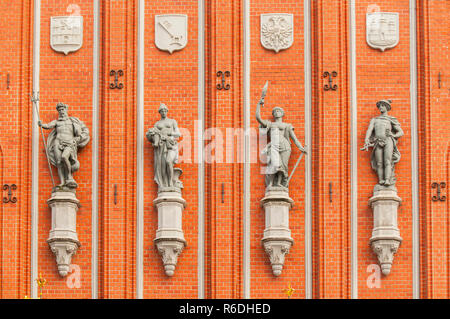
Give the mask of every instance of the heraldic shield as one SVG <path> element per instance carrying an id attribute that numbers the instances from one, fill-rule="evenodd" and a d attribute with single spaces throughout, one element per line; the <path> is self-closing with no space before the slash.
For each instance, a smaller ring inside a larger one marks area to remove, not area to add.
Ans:
<path id="1" fill-rule="evenodd" d="M 293 34 L 293 14 L 281 13 L 273 13 L 269 14 L 261 14 L 260 19 L 261 27 L 260 40 L 263 47 L 269 50 L 273 50 L 277 53 L 281 50 L 286 49 L 292 46 L 294 37 Z"/>
<path id="2" fill-rule="evenodd" d="M 66 55 L 70 52 L 74 52 L 78 50 L 82 47 L 83 39 L 83 16 L 62 16 L 60 17 L 51 17 L 50 36 L 50 42 L 52 49 L 58 52 L 62 52 Z"/>
<path id="3" fill-rule="evenodd" d="M 163 15 L 155 15 L 155 43 L 158 49 L 165 51 L 167 51 L 171 54 L 175 51 L 183 49 L 187 45 L 188 37 L 187 29 L 188 25 L 188 16 L 183 14 L 167 14 Z"/>
<path id="4" fill-rule="evenodd" d="M 367 13 L 366 18 L 366 40 L 369 46 L 376 49 L 383 51 L 387 49 L 395 47 L 399 42 L 399 13 L 381 12 L 374 12 L 372 13 Z"/>

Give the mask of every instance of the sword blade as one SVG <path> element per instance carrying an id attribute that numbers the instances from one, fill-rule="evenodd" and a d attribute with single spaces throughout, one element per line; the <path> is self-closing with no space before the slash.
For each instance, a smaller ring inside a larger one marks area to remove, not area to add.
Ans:
<path id="1" fill-rule="evenodd" d="M 287 184 L 289 184 L 289 182 L 291 179 L 294 173 L 302 158 L 304 154 L 303 152 L 302 152 L 293 169 L 287 181 Z"/>

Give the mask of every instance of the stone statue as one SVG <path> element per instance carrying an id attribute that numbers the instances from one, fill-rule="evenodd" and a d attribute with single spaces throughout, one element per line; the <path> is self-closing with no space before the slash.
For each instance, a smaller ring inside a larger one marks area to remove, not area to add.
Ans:
<path id="1" fill-rule="evenodd" d="M 267 165 L 265 179 L 266 189 L 275 187 L 288 188 L 288 165 L 291 153 L 291 138 L 300 151 L 306 154 L 306 151 L 295 135 L 294 128 L 291 124 L 283 122 L 284 110 L 280 107 L 273 107 L 272 114 L 275 121 L 262 120 L 260 114 L 260 109 L 264 104 L 264 99 L 268 83 L 265 85 L 262 96 L 258 103 L 256 111 L 256 118 L 264 132 L 269 134 L 270 140 L 266 147 L 262 150 L 262 154 L 267 155 Z"/>
<path id="2" fill-rule="evenodd" d="M 59 189 L 74 189 L 78 186 L 73 177 L 73 173 L 79 169 L 80 164 L 77 158 L 78 149 L 87 145 L 90 139 L 89 130 L 83 122 L 77 118 L 68 116 L 68 105 L 63 103 L 59 103 L 55 106 L 59 114 L 59 118 L 47 124 L 43 124 L 40 120 L 37 125 L 45 129 L 55 129 L 48 135 L 47 146 L 47 153 L 51 164 L 57 167 L 60 180 Z"/>
<path id="3" fill-rule="evenodd" d="M 392 100 L 379 100 L 376 104 L 382 115 L 372 118 L 365 137 L 365 143 L 362 150 L 366 150 L 370 147 L 374 147 L 371 156 L 371 167 L 376 171 L 379 180 L 378 185 L 387 187 L 395 185 L 396 180 L 394 170 L 394 166 L 400 159 L 400 153 L 397 147 L 398 139 L 405 134 L 404 133 L 400 126 L 400 124 L 396 118 L 388 115 L 388 113 L 391 109 Z"/>
<path id="4" fill-rule="evenodd" d="M 168 109 L 165 104 L 161 103 L 158 110 L 162 119 L 155 123 L 154 127 L 149 129 L 146 134 L 147 139 L 152 143 L 154 150 L 154 179 L 158 186 L 158 192 L 173 190 L 178 191 L 184 187 L 179 179 L 179 177 L 183 171 L 179 168 L 175 168 L 174 166 L 178 161 L 178 140 L 181 135 L 176 120 L 167 117 Z"/>
<path id="5" fill-rule="evenodd" d="M 397 190 L 395 186 L 396 180 L 394 170 L 394 166 L 400 159 L 400 153 L 397 147 L 398 139 L 404 134 L 397 119 L 387 114 L 391 109 L 391 100 L 380 100 L 376 104 L 381 113 L 380 116 L 372 118 L 365 137 L 365 142 L 364 147 L 360 150 L 368 150 L 369 147 L 373 147 L 371 158 L 371 163 L 372 169 L 378 174 L 378 181 L 373 190 L 373 195 L 369 200 L 369 204 L 373 211 L 373 224 L 372 235 L 369 241 L 373 251 L 377 256 L 382 273 L 386 276 L 391 272 L 395 253 L 397 252 L 402 241 L 397 219 L 398 213 L 398 208 L 402 202 L 401 198 L 397 195 Z"/>
<path id="6" fill-rule="evenodd" d="M 151 142 L 154 149 L 154 179 L 158 186 L 158 197 L 152 201 L 158 212 L 158 226 L 154 242 L 158 252 L 161 256 L 166 275 L 170 277 L 174 275 L 179 256 L 182 252 L 186 244 L 182 227 L 182 218 L 186 203 L 182 196 L 181 192 L 183 185 L 179 178 L 182 172 L 180 168 L 173 167 L 178 161 L 178 140 L 181 135 L 176 120 L 167 117 L 168 109 L 166 105 L 161 102 L 158 112 L 160 113 L 161 119 L 155 123 L 154 127 L 149 129 L 146 134 L 147 139 Z"/>

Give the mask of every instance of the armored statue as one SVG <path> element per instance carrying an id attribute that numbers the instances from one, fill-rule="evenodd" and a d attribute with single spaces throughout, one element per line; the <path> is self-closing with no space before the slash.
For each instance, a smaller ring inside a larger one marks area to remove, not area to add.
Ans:
<path id="1" fill-rule="evenodd" d="M 265 120 L 262 119 L 260 113 L 261 106 L 264 106 L 264 99 L 267 91 L 268 81 L 263 90 L 262 96 L 258 103 L 256 110 L 256 118 L 264 132 L 270 136 L 270 141 L 261 153 L 267 156 L 267 163 L 265 181 L 266 189 L 279 187 L 287 189 L 289 180 L 288 169 L 288 165 L 291 153 L 291 139 L 301 152 L 306 153 L 306 151 L 294 133 L 294 127 L 289 123 L 283 122 L 283 118 L 285 114 L 284 110 L 280 107 L 273 107 L 272 114 L 275 121 Z"/>
<path id="2" fill-rule="evenodd" d="M 73 173 L 77 171 L 80 167 L 80 163 L 77 158 L 77 154 L 79 149 L 87 145 L 90 139 L 89 130 L 83 122 L 77 118 L 68 116 L 68 105 L 63 103 L 59 103 L 55 106 L 59 114 L 59 118 L 47 124 L 43 124 L 40 120 L 37 125 L 45 129 L 55 129 L 48 135 L 47 146 L 47 155 L 52 165 L 57 167 L 60 180 L 59 189 L 76 189 L 78 185 L 73 178 Z"/>
<path id="3" fill-rule="evenodd" d="M 149 129 L 146 134 L 147 139 L 151 142 L 154 149 L 154 179 L 158 186 L 158 191 L 179 191 L 183 186 L 179 178 L 182 172 L 181 168 L 175 168 L 174 166 L 178 161 L 178 140 L 181 135 L 176 120 L 167 117 L 168 112 L 168 108 L 165 104 L 161 103 L 158 112 L 160 113 L 161 119 L 155 123 L 154 127 Z"/>
<path id="4" fill-rule="evenodd" d="M 394 117 L 388 115 L 388 113 L 391 109 L 392 100 L 381 100 L 376 103 L 376 105 L 380 111 L 381 115 L 371 119 L 369 127 L 366 133 L 364 146 L 361 150 L 368 150 L 369 147 L 373 147 L 371 158 L 371 163 L 372 169 L 378 174 L 378 185 L 387 187 L 395 185 L 396 180 L 394 170 L 394 166 L 400 159 L 400 153 L 397 147 L 398 139 L 405 134 L 404 133 L 400 126 L 399 121 Z"/>

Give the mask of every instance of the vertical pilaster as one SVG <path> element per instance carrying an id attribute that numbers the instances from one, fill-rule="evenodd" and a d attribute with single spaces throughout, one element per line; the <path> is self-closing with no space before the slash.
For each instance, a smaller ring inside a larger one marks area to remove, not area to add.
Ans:
<path id="1" fill-rule="evenodd" d="M 100 62 L 100 49 L 99 45 L 100 33 L 100 5 L 99 0 L 94 0 L 93 9 L 93 33 L 93 77 L 92 81 L 93 85 L 92 100 L 92 123 L 92 170 L 92 245 L 91 270 L 92 286 L 91 291 L 93 300 L 98 298 L 98 220 L 99 182 L 98 168 L 99 170 L 99 84 L 100 80 L 99 76 Z"/>
<path id="2" fill-rule="evenodd" d="M 231 163 L 226 162 L 226 153 L 225 140 L 226 128 L 243 128 L 242 57 L 243 44 L 242 39 L 242 15 L 243 5 L 242 1 L 236 0 L 226 2 L 213 0 L 208 2 L 207 9 L 208 21 L 206 26 L 207 49 L 207 73 L 206 103 L 210 106 L 205 113 L 206 132 L 204 137 L 206 144 L 205 164 L 206 170 L 206 210 L 208 215 L 206 225 L 208 233 L 206 242 L 207 256 L 206 271 L 208 298 L 238 298 L 242 296 L 242 227 L 243 217 L 242 213 L 243 203 L 242 193 L 243 181 L 243 168 L 242 161 L 238 162 L 242 154 L 242 147 L 237 143 L 233 143 L 233 159 Z M 230 77 L 226 77 L 226 84 L 230 84 L 230 90 L 218 90 L 215 85 L 222 82 L 217 76 L 218 71 L 230 71 Z M 243 134 L 236 137 L 242 142 Z M 224 195 L 222 202 L 222 183 Z"/>
<path id="3" fill-rule="evenodd" d="M 145 21 L 145 0 L 138 0 L 137 37 L 137 121 L 136 129 L 137 151 L 136 161 L 137 173 L 137 182 L 136 197 L 137 201 L 136 232 L 136 277 L 137 299 L 143 299 L 144 269 L 143 257 L 144 255 L 144 236 L 143 232 L 144 226 L 144 139 L 144 77 L 145 45 L 144 41 Z"/>
<path id="4" fill-rule="evenodd" d="M 199 0 L 198 3 L 198 83 L 198 109 L 197 144 L 198 172 L 198 256 L 198 263 L 197 267 L 198 271 L 198 299 L 205 299 L 205 193 L 205 176 L 204 153 L 203 135 L 205 123 L 205 24 L 205 0 Z"/>
<path id="5" fill-rule="evenodd" d="M 437 298 L 448 299 L 450 295 L 450 194 L 449 190 L 450 186 L 450 132 L 448 128 L 450 124 L 450 96 L 449 92 L 450 84 L 449 77 L 450 62 L 448 44 L 450 23 L 447 18 L 450 8 L 450 4 L 446 1 L 424 1 L 420 0 L 416 2 L 417 34 L 417 64 L 418 70 L 417 94 L 418 146 L 419 198 L 419 243 L 420 263 L 418 267 L 420 278 L 419 286 L 420 291 L 417 297 L 424 298 Z M 446 188 L 441 189 L 441 196 L 446 196 L 446 201 L 432 200 L 433 196 L 437 196 L 437 188 L 432 188 L 433 183 L 446 183 Z"/>
<path id="6" fill-rule="evenodd" d="M 349 51 L 348 28 L 349 14 L 349 1 L 324 0 L 314 1 L 313 10 L 313 23 L 314 35 L 313 56 L 315 56 L 313 74 L 315 81 L 313 85 L 313 147 L 312 151 L 313 171 L 313 213 L 315 217 L 313 223 L 314 230 L 313 249 L 315 253 L 313 258 L 314 270 L 314 298 L 350 298 L 350 275 L 351 209 L 351 172 L 350 157 L 351 149 L 350 122 Z M 326 90 L 324 86 L 329 84 L 329 76 L 332 76 L 333 85 L 337 85 L 336 90 Z"/>
<path id="7" fill-rule="evenodd" d="M 36 102 L 35 108 L 33 108 L 32 127 L 32 174 L 31 197 L 31 276 L 30 280 L 31 284 L 31 298 L 37 298 L 37 284 L 35 280 L 38 274 L 38 233 L 39 199 L 39 131 L 37 123 L 39 116 L 39 97 L 40 84 L 39 80 L 40 72 L 40 32 L 41 0 L 34 0 L 34 7 L 33 42 L 33 72 L 32 89 L 33 98 L 38 98 Z"/>
<path id="8" fill-rule="evenodd" d="M 138 1 L 115 1 L 109 0 L 103 2 L 102 56 L 101 78 L 102 99 L 100 150 L 103 156 L 100 164 L 101 188 L 101 201 L 100 208 L 103 214 L 100 220 L 100 262 L 99 271 L 102 275 L 99 291 L 99 297 L 106 298 L 136 298 L 136 233 L 137 199 L 135 190 L 137 174 L 136 166 L 137 146 L 136 134 L 137 130 L 136 57 L 137 11 Z M 118 81 L 124 85 L 122 89 L 112 89 L 108 86 L 114 82 L 114 77 L 109 75 L 111 70 L 123 70 L 123 76 L 119 76 Z"/>
<path id="9" fill-rule="evenodd" d="M 304 108 L 305 118 L 305 143 L 308 153 L 305 159 L 305 221 L 305 232 L 304 236 L 305 240 L 305 299 L 312 299 L 313 295 L 313 261 L 312 242 L 313 238 L 312 231 L 312 160 L 313 154 L 312 139 L 312 44 L 311 7 L 311 0 L 304 0 L 304 81 L 304 94 L 305 104 Z"/>

